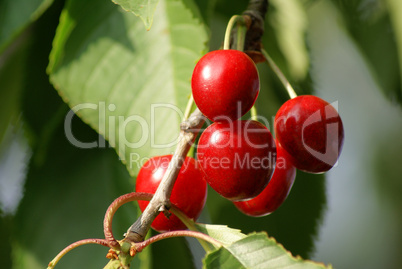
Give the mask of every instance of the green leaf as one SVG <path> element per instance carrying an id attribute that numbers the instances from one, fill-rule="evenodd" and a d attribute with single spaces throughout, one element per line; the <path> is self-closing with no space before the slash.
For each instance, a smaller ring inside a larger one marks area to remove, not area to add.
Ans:
<path id="1" fill-rule="evenodd" d="M 115 151 L 108 149 L 84 150 L 71 145 L 66 138 L 63 121 L 69 108 L 62 101 L 50 84 L 46 72 L 47 61 L 55 29 L 54 22 L 57 22 L 61 8 L 53 6 L 35 22 L 35 26 L 31 32 L 32 37 L 24 51 L 26 55 L 21 72 L 24 78 L 21 84 L 23 89 L 21 98 L 24 126 L 28 126 L 35 139 L 33 150 L 33 157 L 30 161 L 24 192 L 24 196 L 13 222 L 12 247 L 13 268 L 43 268 L 65 247 L 75 241 L 91 237 L 103 238 L 102 226 L 104 214 L 109 204 L 120 195 L 133 190 L 131 179 L 126 169 L 116 157 Z M 101 268 L 108 262 L 104 257 L 108 248 L 90 245 L 82 247 L 66 255 L 55 268 Z M 136 209 L 131 204 L 121 208 L 116 214 L 113 224 L 116 238 L 120 239 L 125 231 L 135 219 Z M 80 121 L 78 117 L 73 117 L 72 122 L 72 130 L 77 139 L 91 141 L 98 139 L 98 134 Z M 132 262 L 136 265 L 141 263 L 140 258 Z"/>
<path id="2" fill-rule="evenodd" d="M 48 57 L 52 47 L 52 42 L 59 19 L 60 14 L 64 3 L 56 2 L 35 22 L 29 32 L 31 38 L 28 46 L 25 50 L 27 55 L 23 62 L 25 68 L 20 72 L 23 77 L 21 82 L 22 88 L 22 92 L 18 101 L 21 103 L 25 130 L 30 139 L 31 146 L 38 150 L 36 155 L 37 161 L 45 157 L 46 149 L 48 143 L 56 126 L 63 121 L 68 109 L 50 83 L 46 70 L 48 63 Z M 55 111 L 55 113 L 48 113 L 51 111 Z"/>
<path id="3" fill-rule="evenodd" d="M 156 269 L 169 267 L 174 264 L 173 268 L 178 268 L 195 269 L 192 253 L 191 253 L 185 238 L 170 238 L 167 240 L 162 240 L 151 245 L 152 257 L 152 268 Z M 151 235 L 153 236 L 159 233 L 152 230 Z M 141 253 L 139 256 L 143 255 Z M 147 269 L 152 269 L 148 267 Z"/>
<path id="4" fill-rule="evenodd" d="M 192 5 L 184 5 L 192 1 L 164 0 L 160 1 L 152 31 L 147 32 L 143 29 L 141 21 L 109 2 L 70 0 L 62 14 L 50 57 L 49 69 L 51 80 L 63 98 L 76 112 L 80 117 L 108 140 L 111 146 L 115 147 L 122 161 L 126 163 L 131 174 L 135 175 L 145 160 L 152 156 L 170 153 L 175 146 L 183 111 L 191 91 L 190 82 L 192 71 L 205 46 L 207 39 L 206 31 Z M 89 104 L 93 107 L 83 109 L 75 106 Z"/>
<path id="5" fill-rule="evenodd" d="M 395 36 L 397 46 L 399 63 L 399 73 L 400 83 L 399 94 L 397 94 L 397 96 L 399 95 L 399 100 L 401 104 L 402 102 L 402 18 L 400 14 L 401 14 L 402 10 L 402 2 L 398 0 L 386 0 L 387 3 L 391 21 L 394 30 L 393 32 Z"/>
<path id="6" fill-rule="evenodd" d="M 75 241 L 87 238 L 104 238 L 102 226 L 104 214 L 108 206 L 116 197 L 131 190 L 133 186 L 129 182 L 130 177 L 124 166 L 118 160 L 114 152 L 109 149 L 101 149 L 85 150 L 76 148 L 67 141 L 64 132 L 63 124 L 59 124 L 55 134 L 50 141 L 46 160 L 39 166 L 31 161 L 25 186 L 25 194 L 15 217 L 12 240 L 13 244 L 13 269 L 26 268 L 32 269 L 46 268 L 47 264 L 64 248 Z M 108 249 L 100 246 L 91 245 L 81 247 L 67 254 L 55 268 L 102 268 L 108 261 L 105 257 Z M 135 219 L 136 211 L 133 204 L 128 204 L 120 209 L 115 216 L 113 223 L 116 238 L 120 239 L 125 231 Z M 96 138 L 97 134 L 75 116 L 73 126 L 77 136 L 81 137 Z"/>
<path id="7" fill-rule="evenodd" d="M 277 41 L 282 52 L 285 58 L 288 63 L 291 76 L 297 80 L 305 79 L 309 69 L 309 57 L 306 45 L 305 38 L 308 22 L 306 13 L 303 4 L 298 0 L 280 1 L 282 0 L 271 0 L 270 2 L 273 12 L 269 13 L 269 17 L 268 17 L 272 24 L 277 37 Z"/>
<path id="8" fill-rule="evenodd" d="M 266 233 L 255 233 L 249 235 L 246 237 L 235 242 L 229 246 L 221 248 L 207 255 L 204 261 L 204 268 L 208 269 L 217 268 L 221 269 L 244 268 L 250 269 L 281 268 L 332 268 L 331 266 L 326 267 L 324 264 L 317 263 L 310 261 L 303 260 L 298 257 L 294 257 L 273 239 L 267 237 Z"/>
<path id="9" fill-rule="evenodd" d="M 153 22 L 153 16 L 156 9 L 157 3 L 158 5 L 159 0 L 111 0 L 115 3 L 119 5 L 125 10 L 134 13 L 134 14 L 142 19 L 145 25 L 145 27 L 148 31 L 151 27 Z"/>
<path id="10" fill-rule="evenodd" d="M 19 33 L 30 23 L 34 21 L 52 4 L 53 0 L 32 0 L 28 1 L 22 0 L 4 0 L 0 2 L 0 52 L 2 52 L 9 42 Z"/>
<path id="11" fill-rule="evenodd" d="M 225 24 L 226 25 L 230 18 L 234 15 L 239 15 L 244 11 L 246 10 L 249 1 L 247 0 L 240 0 L 236 1 L 228 0 L 218 0 L 220 1 L 215 0 L 216 2 L 216 10 L 215 12 L 224 17 L 226 17 Z M 223 39 L 223 36 L 220 38 Z M 214 0 L 209 0 L 212 1 Z"/>
<path id="12" fill-rule="evenodd" d="M 2 212 L 0 206 L 0 236 L 2 239 L 2 244 L 0 244 L 0 267 L 3 268 L 11 268 L 12 264 L 11 259 L 11 247 L 10 232 L 12 228 L 13 221 L 11 216 L 4 216 Z"/>
<path id="13" fill-rule="evenodd" d="M 197 5 L 199 10 L 203 17 L 205 22 L 208 24 L 210 24 L 211 20 L 215 10 L 215 5 L 217 1 L 218 0 L 194 0 Z"/>
<path id="14" fill-rule="evenodd" d="M 397 102 L 402 105 L 402 65 L 401 46 L 402 42 L 401 31 L 402 29 L 400 15 L 402 9 L 400 1 L 387 0 L 385 5 L 379 1 L 372 1 L 368 3 L 362 0 L 349 1 L 331 0 L 339 10 L 337 15 L 340 19 L 340 23 L 344 26 L 356 43 L 361 51 L 371 69 L 373 78 L 375 78 L 386 97 L 393 102 Z"/>
<path id="15" fill-rule="evenodd" d="M 196 223 L 195 225 L 198 231 L 208 235 L 224 244 L 224 245 L 228 245 L 232 243 L 245 237 L 247 236 L 241 232 L 240 230 L 236 229 L 229 228 L 228 226 L 224 225 L 215 225 Z"/>
<path id="16" fill-rule="evenodd" d="M 24 82 L 24 71 L 27 67 L 25 62 L 27 55 L 26 51 L 31 42 L 30 36 L 26 35 L 21 41 L 16 43 L 13 50 L 8 51 L 6 56 L 2 57 L 3 64 L 0 64 L 0 99 L 3 103 L 0 107 L 0 153 L 2 152 L 3 140 L 6 136 L 7 131 L 9 127 L 18 125 L 19 118 L 21 111 L 20 103 L 19 103 Z"/>

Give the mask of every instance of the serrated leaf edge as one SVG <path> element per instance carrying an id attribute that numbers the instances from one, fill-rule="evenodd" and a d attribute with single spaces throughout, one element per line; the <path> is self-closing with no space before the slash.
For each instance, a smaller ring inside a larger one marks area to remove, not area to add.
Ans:
<path id="1" fill-rule="evenodd" d="M 143 22 L 146 30 L 148 31 L 151 29 L 153 22 L 153 18 L 157 7 L 159 3 L 159 1 L 157 2 L 155 6 L 151 12 L 151 16 L 147 16 L 146 18 L 138 14 L 132 10 L 126 8 L 117 2 L 115 1 L 117 0 L 111 0 L 113 3 L 121 7 L 124 11 L 129 12 L 140 18 Z"/>
<path id="2" fill-rule="evenodd" d="M 238 243 L 242 240 L 244 240 L 254 236 L 263 236 L 270 240 L 274 242 L 277 248 L 278 247 L 285 252 L 283 255 L 288 255 L 289 258 L 297 262 L 301 262 L 309 264 L 312 264 L 316 266 L 319 266 L 326 269 L 333 269 L 332 265 L 331 264 L 325 265 L 325 264 L 321 262 L 311 261 L 313 260 L 303 259 L 301 256 L 297 255 L 295 256 L 289 251 L 280 243 L 278 243 L 276 239 L 272 237 L 268 236 L 269 235 L 265 232 L 255 232 L 247 234 L 245 238 L 243 238 L 234 242 L 228 246 L 224 246 L 219 248 L 214 251 L 215 252 L 219 251 L 222 248 L 224 248 L 234 256 L 238 262 L 244 266 L 244 268 L 250 268 L 245 265 L 240 260 L 236 258 L 235 254 L 229 249 L 229 246 Z M 204 262 L 206 257 L 205 255 L 203 262 L 204 266 L 206 266 Z"/>

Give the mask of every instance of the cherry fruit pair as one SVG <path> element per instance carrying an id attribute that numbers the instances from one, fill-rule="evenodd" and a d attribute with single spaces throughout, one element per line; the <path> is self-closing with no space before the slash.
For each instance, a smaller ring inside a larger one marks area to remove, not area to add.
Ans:
<path id="1" fill-rule="evenodd" d="M 235 206 L 242 212 L 247 215 L 256 217 L 268 215 L 276 210 L 286 199 L 293 185 L 296 174 L 296 168 L 303 171 L 311 173 L 322 173 L 327 171 L 333 167 L 336 163 L 342 150 L 344 135 L 343 123 L 338 113 L 332 105 L 318 97 L 308 95 L 293 98 L 284 103 L 278 111 L 276 115 L 274 124 L 276 136 L 277 158 L 276 166 L 272 178 L 266 188 L 256 197 L 248 201 L 234 202 Z"/>
<path id="2" fill-rule="evenodd" d="M 259 91 L 259 80 L 258 71 L 254 62 L 247 54 L 237 50 L 216 50 L 208 53 L 202 57 L 195 67 L 192 77 L 192 92 L 196 105 L 205 116 L 215 122 L 203 132 L 198 143 L 197 156 L 201 166 L 206 175 L 206 179 L 210 186 L 222 196 L 232 201 L 250 199 L 256 196 L 263 190 L 270 180 L 275 165 L 276 153 L 275 144 L 269 130 L 259 122 L 253 121 L 243 121 L 237 120 L 251 109 L 257 98 Z"/>

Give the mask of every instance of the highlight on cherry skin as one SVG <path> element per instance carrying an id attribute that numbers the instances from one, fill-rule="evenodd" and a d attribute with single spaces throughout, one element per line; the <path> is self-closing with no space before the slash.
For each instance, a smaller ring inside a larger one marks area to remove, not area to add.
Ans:
<path id="1" fill-rule="evenodd" d="M 324 100 L 318 97 L 310 95 L 302 95 L 289 100 L 282 105 L 275 116 L 274 126 L 276 138 L 284 149 L 289 153 L 290 160 L 297 169 L 311 173 L 323 173 L 331 169 L 336 163 L 340 155 L 343 146 L 344 134 L 343 123 L 336 109 L 330 104 Z"/>
<path id="2" fill-rule="evenodd" d="M 279 143 L 276 143 L 277 155 L 275 170 L 270 181 L 263 191 L 256 197 L 250 200 L 237 202 L 233 204 L 243 213 L 249 216 L 257 217 L 269 215 L 280 207 L 286 199 L 293 185 L 296 175 L 296 169 L 290 161 L 287 152 L 283 149 Z"/>
<path id="3" fill-rule="evenodd" d="M 251 58 L 243 52 L 236 50 L 216 50 L 206 54 L 199 60 L 194 69 L 191 82 L 192 92 L 195 103 L 202 113 L 208 118 L 213 121 L 233 121 L 238 119 L 249 111 L 256 101 L 260 88 L 258 72 L 255 64 Z"/>
<path id="4" fill-rule="evenodd" d="M 197 153 L 198 162 L 205 173 L 208 184 L 218 193 L 222 196 L 232 201 L 237 201 L 249 199 L 256 197 L 267 185 L 272 175 L 275 166 L 276 156 L 276 152 L 275 143 L 270 132 L 264 125 L 259 122 L 250 120 L 246 121 L 223 122 L 213 123 L 201 134 L 198 144 Z"/>
<path id="5" fill-rule="evenodd" d="M 179 209 L 188 217 L 194 220 L 198 218 L 205 204 L 207 196 L 207 184 L 204 177 L 204 174 L 198 165 L 196 160 L 190 157 L 186 157 L 174 185 L 170 199 L 171 203 Z M 159 156 L 154 157 L 147 161 L 140 170 L 136 180 L 136 192 L 155 193 L 167 169 L 172 158 L 172 155 Z M 168 220 L 162 211 L 155 219 L 151 226 L 155 231 L 162 232 L 187 229 L 185 225 L 177 216 L 171 214 Z M 137 201 L 142 212 L 150 202 L 147 201 Z"/>

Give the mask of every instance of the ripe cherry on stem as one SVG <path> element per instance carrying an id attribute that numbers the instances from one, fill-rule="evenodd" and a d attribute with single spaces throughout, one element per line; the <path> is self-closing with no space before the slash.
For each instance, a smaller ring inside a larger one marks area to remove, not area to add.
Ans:
<path id="1" fill-rule="evenodd" d="M 237 202 L 233 204 L 243 213 L 247 215 L 256 217 L 268 215 L 280 207 L 286 199 L 293 185 L 296 175 L 296 169 L 289 160 L 289 157 L 286 151 L 285 152 L 278 142 L 276 145 L 277 151 L 277 159 L 274 172 L 270 181 L 263 191 L 256 197 L 250 200 Z"/>
<path id="2" fill-rule="evenodd" d="M 268 183 L 270 179 L 275 166 L 276 154 L 275 143 L 269 130 L 262 124 L 256 121 L 248 121 L 221 122 L 210 125 L 202 134 L 199 140 L 197 151 L 198 161 L 206 175 L 206 180 L 211 187 L 222 196 L 233 201 L 238 201 L 252 198 L 258 195 L 265 187 Z"/>
<path id="3" fill-rule="evenodd" d="M 289 153 L 290 159 L 294 166 L 300 170 L 312 173 L 322 173 L 327 171 L 335 165 L 338 159 L 342 149 L 344 137 L 344 131 L 342 121 L 337 111 L 332 105 L 318 97 L 310 95 L 302 95 L 289 100 L 282 105 L 275 117 L 274 126 L 277 139 L 283 148 Z"/>
<path id="4" fill-rule="evenodd" d="M 259 92 L 259 78 L 256 66 L 250 57 L 246 54 L 237 50 L 216 50 L 208 53 L 201 58 L 194 69 L 191 82 L 193 98 L 197 106 L 206 117 L 213 121 L 221 121 L 236 120 L 249 111 L 255 102 Z"/>
<path id="5" fill-rule="evenodd" d="M 170 198 L 171 203 L 175 205 L 179 209 L 190 218 L 196 220 L 199 216 L 205 204 L 207 193 L 207 186 L 203 173 L 197 164 L 196 160 L 190 157 L 186 157 L 180 171 L 173 188 Z M 140 170 L 136 180 L 136 192 L 145 192 L 154 194 L 158 187 L 169 165 L 172 155 L 154 157 L 147 161 Z M 186 229 L 186 226 L 173 214 L 168 218 L 161 212 L 152 223 L 151 227 L 155 230 L 160 232 Z M 138 201 L 141 210 L 144 211 L 149 202 L 147 201 Z"/>

